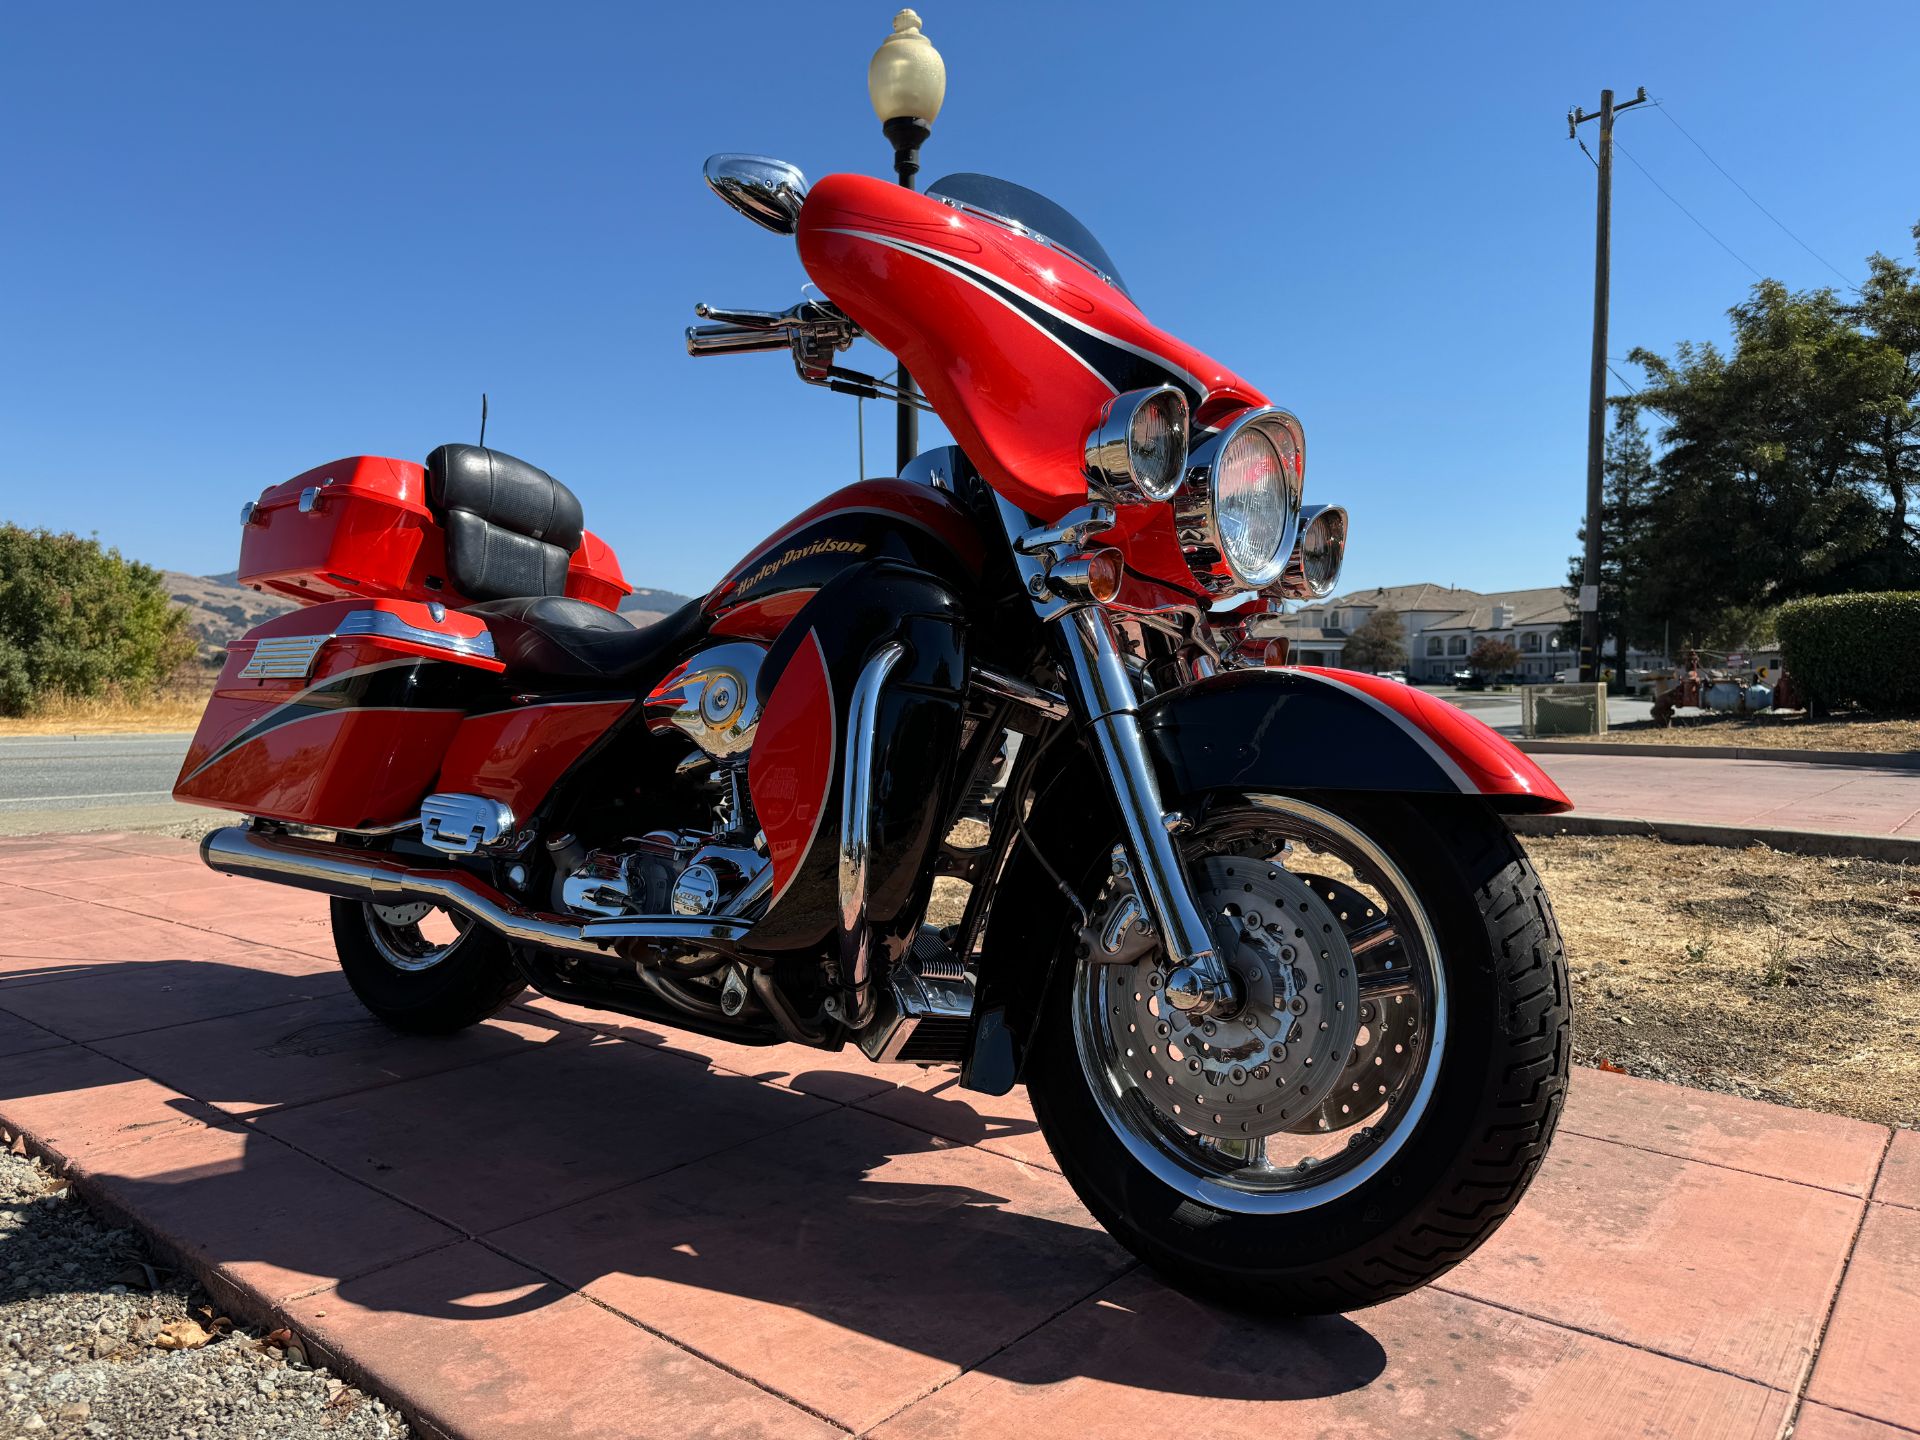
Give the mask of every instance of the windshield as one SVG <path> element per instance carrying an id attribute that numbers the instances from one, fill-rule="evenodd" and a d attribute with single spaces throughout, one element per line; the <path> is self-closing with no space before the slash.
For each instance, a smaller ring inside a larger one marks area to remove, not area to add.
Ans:
<path id="1" fill-rule="evenodd" d="M 927 193 L 1010 220 L 1041 237 L 1098 272 L 1125 295 L 1132 296 L 1107 253 L 1087 228 L 1060 206 L 1039 193 L 1006 180 L 975 173 L 958 173 L 944 178 L 928 187 Z"/>

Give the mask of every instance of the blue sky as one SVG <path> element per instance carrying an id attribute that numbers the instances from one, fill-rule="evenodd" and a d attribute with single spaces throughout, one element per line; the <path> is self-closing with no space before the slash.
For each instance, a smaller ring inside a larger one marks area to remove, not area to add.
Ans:
<path id="1" fill-rule="evenodd" d="M 480 391 L 491 392 L 490 440 L 567 480 L 636 583 L 697 592 L 774 525 L 856 472 L 854 402 L 800 385 L 779 356 L 689 360 L 679 338 L 695 301 L 779 308 L 805 280 L 791 246 L 725 211 L 699 181 L 709 152 L 751 149 L 792 159 L 811 175 L 888 166 L 863 72 L 893 13 L 888 5 L 333 4 L 321 5 L 8 5 L 0 26 L 0 519 L 88 532 L 156 565 L 209 573 L 234 564 L 239 504 L 263 486 L 345 453 L 421 457 L 438 442 L 474 438 Z M 928 3 L 921 12 L 949 67 L 948 100 L 925 156 L 925 179 L 963 168 L 1001 174 L 1053 195 L 1099 235 L 1155 321 L 1241 371 L 1304 418 L 1310 497 L 1351 507 L 1353 584 L 1432 580 L 1488 589 L 1559 582 L 1582 503 L 1595 172 L 1565 135 L 1565 108 L 1643 84 L 1771 211 L 1850 276 L 1873 248 L 1904 255 L 1920 202 L 1910 143 L 1920 124 L 1911 3 L 1561 6 Z M 1725 334 L 1724 313 L 1754 278 L 1621 158 L 1616 179 L 1612 353 Z M 1750 264 L 1797 286 L 1831 282 L 1830 272 L 1759 213 L 1650 107 L 1620 120 L 1623 146 Z M 891 461 L 891 416 L 868 406 L 868 472 Z"/>

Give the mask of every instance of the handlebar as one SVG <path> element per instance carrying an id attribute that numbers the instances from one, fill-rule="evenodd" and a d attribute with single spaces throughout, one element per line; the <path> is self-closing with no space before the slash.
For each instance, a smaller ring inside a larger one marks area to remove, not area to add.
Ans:
<path id="1" fill-rule="evenodd" d="M 730 324 L 687 327 L 686 344 L 689 355 L 694 356 L 788 350 L 792 343 L 785 329 L 775 330 Z"/>
<path id="2" fill-rule="evenodd" d="M 845 316 L 824 302 L 804 301 L 783 312 L 731 309 L 701 304 L 694 307 L 698 316 L 723 323 L 689 327 L 686 333 L 687 351 L 692 356 L 786 350 L 794 348 L 844 350 L 858 332 Z"/>

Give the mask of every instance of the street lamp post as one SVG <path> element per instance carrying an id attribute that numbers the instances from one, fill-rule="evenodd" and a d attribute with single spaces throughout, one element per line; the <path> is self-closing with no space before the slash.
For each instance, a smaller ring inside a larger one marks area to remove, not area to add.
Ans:
<path id="1" fill-rule="evenodd" d="M 894 148 L 894 166 L 898 183 L 912 190 L 919 167 L 919 148 L 928 138 L 944 98 L 946 79 L 944 61 L 920 28 L 920 17 L 911 9 L 901 9 L 893 19 L 893 33 L 879 46 L 869 64 L 868 81 L 870 98 L 885 135 Z M 900 389 L 908 398 L 899 402 L 897 420 L 897 468 L 903 470 L 918 450 L 918 412 L 911 400 L 914 382 L 902 364 L 899 374 Z"/>

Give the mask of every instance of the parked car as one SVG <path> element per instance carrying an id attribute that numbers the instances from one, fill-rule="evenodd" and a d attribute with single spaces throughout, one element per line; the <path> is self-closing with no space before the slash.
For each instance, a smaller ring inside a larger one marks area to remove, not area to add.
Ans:
<path id="1" fill-rule="evenodd" d="M 1408 677 L 1403 670 L 1391 670 L 1383 672 L 1375 672 L 1376 676 L 1395 681 L 1402 684 L 1408 684 Z"/>

